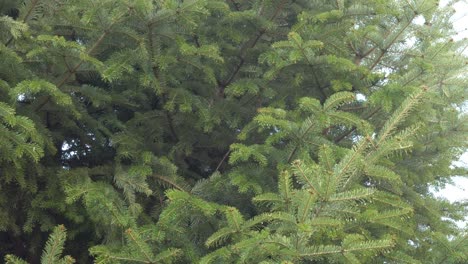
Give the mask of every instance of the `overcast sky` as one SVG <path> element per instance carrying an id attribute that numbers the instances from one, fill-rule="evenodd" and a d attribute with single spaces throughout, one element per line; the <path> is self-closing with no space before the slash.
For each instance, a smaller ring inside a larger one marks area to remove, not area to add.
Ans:
<path id="1" fill-rule="evenodd" d="M 446 186 L 446 188 L 435 194 L 440 197 L 444 197 L 453 202 L 453 201 L 468 200 L 468 177 L 454 177 L 454 184 Z M 459 40 L 464 38 L 468 38 L 468 1 L 461 1 L 455 5 L 456 12 L 453 18 L 454 27 L 458 34 L 454 38 L 455 40 Z M 453 163 L 458 166 L 463 166 L 468 167 L 468 151 L 462 155 L 459 161 Z M 448 1 L 442 1 L 442 4 L 446 3 Z"/>

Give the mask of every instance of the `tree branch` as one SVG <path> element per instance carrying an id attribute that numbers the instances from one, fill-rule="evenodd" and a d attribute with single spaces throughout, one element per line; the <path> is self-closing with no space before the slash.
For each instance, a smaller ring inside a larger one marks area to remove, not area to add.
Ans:
<path id="1" fill-rule="evenodd" d="M 218 164 L 215 170 L 216 171 L 218 171 L 221 166 L 228 157 L 231 151 L 232 150 L 228 150 L 223 156 L 223 157 L 219 163 Z"/>
<path id="2" fill-rule="evenodd" d="M 370 67 L 368 71 L 372 71 L 382 59 L 387 52 L 390 48 L 398 39 L 401 35 L 412 22 L 414 19 L 416 15 L 413 15 L 413 16 L 408 22 L 398 33 L 390 42 L 387 46 L 381 49 L 381 53 L 380 54 Z M 371 53 L 375 48 L 375 47 L 370 50 Z M 365 77 L 363 76 L 361 79 L 362 79 Z M 369 53 L 369 52 L 367 53 L 368 55 Z"/>
<path id="3" fill-rule="evenodd" d="M 354 126 L 348 131 L 343 134 L 335 139 L 334 138 L 334 143 L 338 143 L 346 137 L 350 135 L 352 133 L 358 128 Z M 373 116 L 381 110 L 380 106 L 379 108 L 377 108 L 373 111 L 366 117 L 363 119 L 367 120 Z"/>
<path id="4" fill-rule="evenodd" d="M 58 88 L 62 87 L 71 76 L 76 73 L 76 72 L 81 66 L 84 62 L 82 58 L 72 69 L 67 71 L 64 76 L 60 82 L 56 84 L 57 88 Z M 114 22 L 104 31 L 98 39 L 89 50 L 87 53 L 89 55 L 93 53 L 102 42 L 104 39 L 109 33 L 111 28 L 116 22 Z M 43 98 L 43 99 L 35 109 L 34 111 L 36 112 L 40 110 L 51 98 L 50 96 L 47 96 Z"/>
<path id="5" fill-rule="evenodd" d="M 157 174 L 152 174 L 151 176 L 174 187 L 176 189 L 184 192 L 188 192 L 189 191 L 179 185 L 175 182 L 164 176 Z"/>
<path id="6" fill-rule="evenodd" d="M 218 81 L 218 96 L 222 98 L 224 97 L 224 91 L 227 86 L 232 83 L 232 82 L 241 69 L 245 62 L 246 56 L 246 51 L 249 49 L 254 48 L 260 39 L 267 31 L 264 27 L 258 31 L 254 37 L 245 42 L 240 51 L 239 56 L 239 61 L 230 75 L 225 81 Z M 288 0 L 283 0 L 278 5 L 269 20 L 271 21 L 274 20 L 284 7 Z"/>
<path id="7" fill-rule="evenodd" d="M 240 7 L 239 6 L 241 5 L 233 0 L 230 0 L 230 1 L 236 10 L 236 11 L 240 11 Z"/>
<path id="8" fill-rule="evenodd" d="M 153 31 L 153 25 L 155 24 L 148 24 L 148 36 L 149 48 L 150 60 L 153 61 L 155 56 L 154 52 Z M 168 122 L 170 133 L 173 139 L 178 142 L 179 138 L 177 134 L 173 122 L 174 124 L 173 119 L 171 113 L 167 110 L 165 110 L 165 114 Z M 159 80 L 159 68 L 156 66 L 152 66 L 153 73 L 154 79 L 155 77 L 158 82 Z M 160 97 L 163 100 L 164 104 L 166 100 L 164 95 Z M 197 41 L 197 45 L 198 43 L 198 39 Z"/>
<path id="9" fill-rule="evenodd" d="M 31 6 L 30 8 L 23 19 L 23 21 L 21 22 L 25 23 L 29 17 L 36 6 L 39 2 L 39 0 L 35 0 L 31 1 Z M 14 39 L 12 35 L 9 40 L 6 42 L 5 46 L 8 47 L 9 45 L 13 40 Z"/>

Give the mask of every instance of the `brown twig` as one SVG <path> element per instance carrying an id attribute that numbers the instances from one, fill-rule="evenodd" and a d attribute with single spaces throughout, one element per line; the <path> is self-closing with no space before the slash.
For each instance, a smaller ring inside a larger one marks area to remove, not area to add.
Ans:
<path id="1" fill-rule="evenodd" d="M 216 171 L 218 171 L 221 166 L 228 157 L 231 152 L 231 150 L 228 150 L 223 156 L 223 157 L 219 163 L 218 164 L 215 170 Z"/>
<path id="2" fill-rule="evenodd" d="M 172 186 L 176 189 L 185 192 L 189 192 L 186 189 L 179 185 L 175 182 L 168 178 L 164 176 L 156 174 L 152 174 L 153 177 L 168 184 Z"/>

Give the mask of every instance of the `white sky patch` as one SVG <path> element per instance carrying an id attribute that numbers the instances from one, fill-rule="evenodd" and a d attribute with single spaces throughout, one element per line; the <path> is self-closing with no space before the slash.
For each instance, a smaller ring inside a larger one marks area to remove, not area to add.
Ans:
<path id="1" fill-rule="evenodd" d="M 458 35 L 454 36 L 454 40 L 460 40 L 466 38 L 468 38 L 468 2 L 465 1 L 461 2 L 456 3 L 454 6 L 456 12 L 452 18 L 452 20 L 454 24 L 454 28 L 457 33 L 458 31 Z"/>
<path id="2" fill-rule="evenodd" d="M 468 152 L 465 152 L 465 153 L 461 155 L 460 159 L 457 161 L 453 162 L 453 165 L 459 167 L 468 167 Z"/>
<path id="3" fill-rule="evenodd" d="M 413 22 L 414 24 L 422 26 L 425 22 L 425 20 L 423 16 L 421 15 L 417 16 L 414 20 L 413 18 Z"/>
<path id="4" fill-rule="evenodd" d="M 437 192 L 434 192 L 435 196 L 437 197 L 446 199 L 452 203 L 455 202 L 468 201 L 468 177 L 457 176 L 452 178 L 454 184 L 447 185 L 441 190 Z M 459 221 L 455 221 L 456 225 L 460 228 L 468 228 L 468 217 L 465 216 L 465 220 Z"/>
<path id="5" fill-rule="evenodd" d="M 452 178 L 453 182 L 453 184 L 448 185 L 441 191 L 435 193 L 436 197 L 444 198 L 450 201 L 451 202 L 455 202 L 459 201 L 468 200 L 468 178 L 459 176 L 457 176 Z"/>
<path id="6" fill-rule="evenodd" d="M 452 177 L 453 183 L 445 186 L 446 187 L 434 193 L 435 196 L 447 199 L 451 202 L 464 201 L 468 201 L 468 174 L 463 176 Z M 455 31 L 458 32 L 454 37 L 454 40 L 460 40 L 468 37 L 468 1 L 460 1 L 454 5 L 455 10 L 456 12 L 452 18 L 453 23 Z M 459 167 L 468 167 L 468 152 L 465 152 L 458 161 L 454 161 L 452 165 Z M 463 221 L 457 222 L 457 225 L 462 228 L 468 226 L 468 221 Z M 446 0 L 440 2 L 442 6 L 447 4 Z"/>
<path id="7" fill-rule="evenodd" d="M 366 101 L 367 99 L 365 95 L 361 93 L 357 93 L 356 96 L 356 100 L 359 101 Z"/>

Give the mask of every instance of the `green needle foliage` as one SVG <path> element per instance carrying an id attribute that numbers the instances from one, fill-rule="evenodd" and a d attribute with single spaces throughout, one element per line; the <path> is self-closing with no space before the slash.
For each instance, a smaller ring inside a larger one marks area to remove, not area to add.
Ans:
<path id="1" fill-rule="evenodd" d="M 64 244 L 66 239 L 66 228 L 62 225 L 58 225 L 60 226 L 55 227 L 52 233 L 47 241 L 43 252 L 41 258 L 41 264 L 51 264 L 56 263 L 71 264 L 76 262 L 72 257 L 68 256 L 61 258 L 60 256 L 64 248 Z M 26 262 L 14 256 L 10 255 L 6 255 L 5 260 L 7 264 L 21 264 Z"/>
<path id="2" fill-rule="evenodd" d="M 468 263 L 467 231 L 456 224 L 467 216 L 466 201 L 452 203 L 434 196 L 432 190 L 450 184 L 452 176 L 467 176 L 466 168 L 452 164 L 467 150 L 467 39 L 456 40 L 451 18 L 459 1 L 409 0 L 371 1 L 253 0 L 101 0 L 28 0 L 0 2 L 0 258 L 10 263 L 253 263 Z"/>

